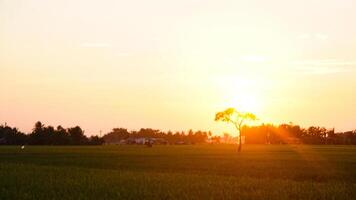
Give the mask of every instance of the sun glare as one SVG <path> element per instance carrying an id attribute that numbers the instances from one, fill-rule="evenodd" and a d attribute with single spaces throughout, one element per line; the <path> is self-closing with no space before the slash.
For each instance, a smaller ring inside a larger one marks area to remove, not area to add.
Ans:
<path id="1" fill-rule="evenodd" d="M 241 111 L 246 112 L 259 113 L 261 108 L 259 101 L 257 97 L 252 95 L 247 95 L 241 94 L 243 95 L 237 95 L 233 97 L 232 96 L 228 102 L 229 106 L 232 107 L 236 108 Z"/>
<path id="2" fill-rule="evenodd" d="M 220 96 L 222 97 L 221 101 L 224 102 L 222 106 L 227 107 L 233 107 L 240 111 L 256 113 L 257 114 L 261 112 L 262 108 L 261 99 L 257 84 L 255 81 L 247 79 L 233 78 L 228 78 L 224 80 L 221 86 L 221 92 Z"/>

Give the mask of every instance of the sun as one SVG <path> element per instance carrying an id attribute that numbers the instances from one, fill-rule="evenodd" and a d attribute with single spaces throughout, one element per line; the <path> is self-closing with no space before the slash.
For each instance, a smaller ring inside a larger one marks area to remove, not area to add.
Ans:
<path id="1" fill-rule="evenodd" d="M 259 113 L 261 110 L 261 105 L 259 101 L 259 99 L 256 95 L 246 94 L 240 94 L 242 95 L 237 95 L 230 97 L 227 101 L 227 105 L 225 106 L 233 107 L 240 111 L 245 112 Z"/>
<path id="2" fill-rule="evenodd" d="M 259 93 L 259 89 L 257 88 L 255 83 L 249 80 L 239 79 L 230 79 L 229 82 L 225 82 L 224 87 L 221 87 L 221 92 L 220 94 L 222 106 L 227 107 L 233 107 L 238 110 L 244 112 L 260 113 L 262 110 L 261 93 Z"/>

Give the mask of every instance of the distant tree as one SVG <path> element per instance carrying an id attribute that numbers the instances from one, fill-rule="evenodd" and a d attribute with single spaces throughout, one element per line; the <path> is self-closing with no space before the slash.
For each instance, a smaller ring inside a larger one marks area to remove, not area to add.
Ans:
<path id="1" fill-rule="evenodd" d="M 89 143 L 87 144 L 92 145 L 102 145 L 104 143 L 104 139 L 99 137 L 100 136 L 91 136 L 89 139 Z"/>
<path id="2" fill-rule="evenodd" d="M 196 140 L 195 142 L 195 137 L 194 133 L 192 129 L 191 128 L 188 132 L 188 135 L 186 137 L 189 142 L 189 143 L 194 144 L 195 144 Z"/>
<path id="3" fill-rule="evenodd" d="M 107 143 L 119 143 L 121 140 L 129 138 L 130 134 L 127 129 L 123 128 L 113 128 L 112 131 L 107 134 L 103 136 L 104 141 Z"/>
<path id="4" fill-rule="evenodd" d="M 165 138 L 168 142 L 170 144 L 174 144 L 174 139 L 172 131 L 169 130 L 166 135 Z"/>
<path id="5" fill-rule="evenodd" d="M 247 113 L 240 112 L 236 110 L 233 108 L 229 108 L 225 110 L 217 113 L 216 113 L 215 117 L 215 121 L 222 121 L 228 123 L 232 123 L 237 130 L 239 134 L 239 141 L 238 152 L 240 152 L 242 148 L 242 128 L 245 124 L 245 123 L 249 121 L 253 121 L 257 120 L 256 116 L 254 114 L 250 113 L 247 112 Z"/>
<path id="6" fill-rule="evenodd" d="M 86 144 L 88 142 L 88 138 L 84 135 L 84 131 L 78 126 L 72 128 L 70 128 L 67 130 L 69 134 L 71 140 L 71 144 L 75 145 L 79 145 Z"/>
<path id="7" fill-rule="evenodd" d="M 70 143 L 70 138 L 68 133 L 66 129 L 61 126 L 57 126 L 56 130 L 55 131 L 54 140 L 54 144 L 57 145 L 69 145 Z"/>
<path id="8" fill-rule="evenodd" d="M 203 131 L 197 130 L 199 131 L 196 131 L 193 137 L 193 141 L 192 141 L 194 144 L 199 143 L 204 143 L 208 137 L 208 133 Z"/>
<path id="9" fill-rule="evenodd" d="M 42 122 L 38 121 L 37 123 L 36 121 L 33 131 L 41 131 L 44 127 L 46 125 L 42 124 Z"/>
<path id="10" fill-rule="evenodd" d="M 208 133 L 209 138 L 210 137 L 212 136 L 212 132 L 210 130 Z"/>
<path id="11" fill-rule="evenodd" d="M 132 131 L 128 132 L 126 128 L 115 128 L 109 133 L 102 138 L 97 136 L 86 137 L 83 130 L 78 126 L 67 129 L 60 126 L 55 127 L 51 126 L 46 126 L 40 121 L 34 125 L 31 133 L 27 134 L 21 132 L 16 128 L 9 127 L 7 124 L 0 125 L 0 145 L 22 145 L 26 144 L 41 145 L 98 145 L 103 144 L 104 140 L 108 142 L 112 141 L 119 142 L 123 139 L 131 139 L 143 137 L 148 139 L 155 138 L 159 141 L 167 141 L 161 143 L 178 144 L 190 144 L 205 143 L 209 136 L 211 143 L 220 143 L 222 140 L 229 141 L 231 136 L 225 135 L 223 137 L 217 136 L 213 136 L 211 132 L 190 130 L 186 132 L 178 131 L 174 133 L 170 131 L 166 132 L 155 129 L 147 128 L 140 129 L 139 131 Z M 231 108 L 215 114 L 215 120 L 231 123 L 236 127 L 239 135 L 239 152 L 242 144 L 241 137 L 242 135 L 246 137 L 245 143 L 250 144 L 298 144 L 302 143 L 309 144 L 333 144 L 338 145 L 343 144 L 352 145 L 356 145 L 356 130 L 343 132 L 335 132 L 335 129 L 328 129 L 324 127 L 315 126 L 311 126 L 305 129 L 291 123 L 277 125 L 269 124 L 262 124 L 258 126 L 248 126 L 246 122 L 256 120 L 256 117 L 250 113 L 241 113 Z"/>
<path id="12" fill-rule="evenodd" d="M 31 134 L 30 135 L 30 144 L 39 145 L 45 145 L 46 143 L 45 126 L 42 122 L 38 121 L 39 122 L 36 122 Z"/>
<path id="13" fill-rule="evenodd" d="M 18 130 L 17 128 L 12 128 L 8 126 L 6 124 L 0 126 L 0 144 L 7 145 L 22 145 L 27 143 L 27 135 L 26 135 Z"/>
<path id="14" fill-rule="evenodd" d="M 159 135 L 160 130 L 148 128 L 142 128 L 138 131 L 137 135 L 138 133 L 138 137 L 152 138 L 157 137 L 158 133 Z"/>
<path id="15" fill-rule="evenodd" d="M 211 137 L 211 139 L 212 143 L 217 144 L 219 144 L 221 139 L 221 137 L 219 136 L 215 136 Z"/>

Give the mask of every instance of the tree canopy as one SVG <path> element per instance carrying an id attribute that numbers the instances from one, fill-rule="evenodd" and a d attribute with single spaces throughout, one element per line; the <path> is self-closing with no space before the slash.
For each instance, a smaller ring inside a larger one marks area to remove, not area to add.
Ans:
<path id="1" fill-rule="evenodd" d="M 234 125 L 238 132 L 239 138 L 239 145 L 238 150 L 240 153 L 242 146 L 242 128 L 245 123 L 250 121 L 254 121 L 258 119 L 257 118 L 254 114 L 247 112 L 240 112 L 238 111 L 234 108 L 227 108 L 226 110 L 219 112 L 216 113 L 215 117 L 215 121 L 221 121 L 229 123 L 231 123 Z"/>

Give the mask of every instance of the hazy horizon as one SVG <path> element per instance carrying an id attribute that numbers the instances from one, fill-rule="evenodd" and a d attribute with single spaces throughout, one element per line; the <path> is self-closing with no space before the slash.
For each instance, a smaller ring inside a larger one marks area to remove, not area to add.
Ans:
<path id="1" fill-rule="evenodd" d="M 283 1 L 279 0 L 263 1 L 205 1 L 199 0 L 165 1 L 161 0 L 147 1 L 70 1 L 0 0 L 0 89 L 2 93 L 0 100 L 0 124 L 5 122 L 27 132 L 31 130 L 37 120 L 47 125 L 80 126 L 89 134 L 98 134 L 101 129 L 104 133 L 115 127 L 125 127 L 129 129 L 154 128 L 165 130 L 210 130 L 217 134 L 228 129 L 225 124 L 214 122 L 215 112 L 231 107 L 252 112 L 260 119 L 259 123 L 286 123 L 291 122 L 304 126 L 316 125 L 343 131 L 355 129 L 356 115 L 356 54 L 356 14 L 353 0 Z"/>

